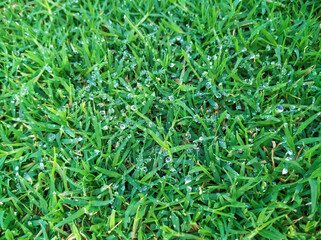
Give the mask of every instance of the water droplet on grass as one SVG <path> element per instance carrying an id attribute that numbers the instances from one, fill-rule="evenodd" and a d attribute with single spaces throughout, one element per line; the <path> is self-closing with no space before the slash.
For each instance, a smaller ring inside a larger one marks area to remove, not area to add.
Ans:
<path id="1" fill-rule="evenodd" d="M 185 184 L 187 184 L 191 182 L 192 180 L 191 176 L 189 175 L 188 174 L 185 178 Z"/>
<path id="2" fill-rule="evenodd" d="M 283 167 L 282 174 L 282 175 L 286 175 L 288 173 L 288 169 L 284 168 Z"/>
<path id="3" fill-rule="evenodd" d="M 291 161 L 293 159 L 290 157 L 286 157 L 285 161 L 286 160 L 287 161 Z"/>
<path id="4" fill-rule="evenodd" d="M 278 113 L 282 113 L 284 110 L 283 106 L 279 105 L 276 107 L 276 112 Z"/>
<path id="5" fill-rule="evenodd" d="M 97 155 L 101 152 L 97 149 L 95 149 L 94 152 L 95 155 Z"/>
<path id="6" fill-rule="evenodd" d="M 226 144 L 224 140 L 225 139 L 219 139 L 219 144 L 221 147 L 225 149 L 226 148 Z"/>
<path id="7" fill-rule="evenodd" d="M 191 138 L 191 135 L 188 131 L 185 135 L 186 138 L 189 139 Z"/>
<path id="8" fill-rule="evenodd" d="M 53 142 L 55 139 L 55 134 L 51 134 L 53 133 L 49 134 L 48 138 L 49 142 Z"/>
<path id="9" fill-rule="evenodd" d="M 40 170 L 43 170 L 44 168 L 44 163 L 42 162 L 40 162 L 39 166 Z"/>
<path id="10" fill-rule="evenodd" d="M 219 107 L 218 103 L 214 102 L 213 105 L 213 107 L 216 111 Z"/>

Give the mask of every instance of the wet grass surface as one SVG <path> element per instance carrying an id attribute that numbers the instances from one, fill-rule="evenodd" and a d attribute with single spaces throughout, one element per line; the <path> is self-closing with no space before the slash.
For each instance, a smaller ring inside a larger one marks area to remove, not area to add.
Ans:
<path id="1" fill-rule="evenodd" d="M 0 227 L 3 239 L 286 239 L 320 239 L 321 121 L 321 81 L 320 2 L 291 0 L 195 1 L 184 0 L 144 1 L 40 1 L 10 1 L 1 3 L 0 48 Z"/>

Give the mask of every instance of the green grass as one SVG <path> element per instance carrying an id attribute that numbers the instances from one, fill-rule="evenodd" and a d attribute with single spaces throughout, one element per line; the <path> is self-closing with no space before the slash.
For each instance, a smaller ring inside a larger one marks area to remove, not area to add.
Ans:
<path id="1" fill-rule="evenodd" d="M 87 1 L 79 0 L 9 1 L 0 2 L 0 227 L 1 239 L 123 239 L 321 239 L 320 181 L 321 177 L 321 6 L 319 0 L 302 1 L 296 0 L 173 0 Z"/>

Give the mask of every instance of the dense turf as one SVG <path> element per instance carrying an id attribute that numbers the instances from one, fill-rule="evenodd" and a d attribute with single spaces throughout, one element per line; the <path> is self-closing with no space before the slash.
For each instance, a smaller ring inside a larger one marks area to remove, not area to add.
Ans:
<path id="1" fill-rule="evenodd" d="M 321 121 L 321 54 L 320 27 L 321 5 L 319 1 L 279 0 L 207 0 L 113 1 L 51 0 L 19 1 L 1 1 L 0 43 L 0 230 L 3 239 L 129 239 L 320 239 Z"/>

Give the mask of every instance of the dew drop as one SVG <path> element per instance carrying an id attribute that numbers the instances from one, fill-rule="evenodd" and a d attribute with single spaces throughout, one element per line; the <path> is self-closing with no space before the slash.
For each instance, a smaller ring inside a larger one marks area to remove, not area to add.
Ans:
<path id="1" fill-rule="evenodd" d="M 282 113 L 284 110 L 283 106 L 279 105 L 276 107 L 276 112 L 278 113 Z"/>
<path id="2" fill-rule="evenodd" d="M 283 167 L 282 174 L 282 175 L 286 175 L 288 173 L 288 169 L 284 168 Z"/>
<path id="3" fill-rule="evenodd" d="M 191 176 L 189 175 L 188 174 L 185 178 L 185 184 L 187 184 L 191 182 L 192 180 Z"/>
<path id="4" fill-rule="evenodd" d="M 188 131 L 185 135 L 186 138 L 189 139 L 191 138 L 191 135 Z"/>
<path id="5" fill-rule="evenodd" d="M 53 142 L 55 139 L 55 134 L 51 133 L 52 134 L 49 134 L 48 138 L 49 142 Z"/>

